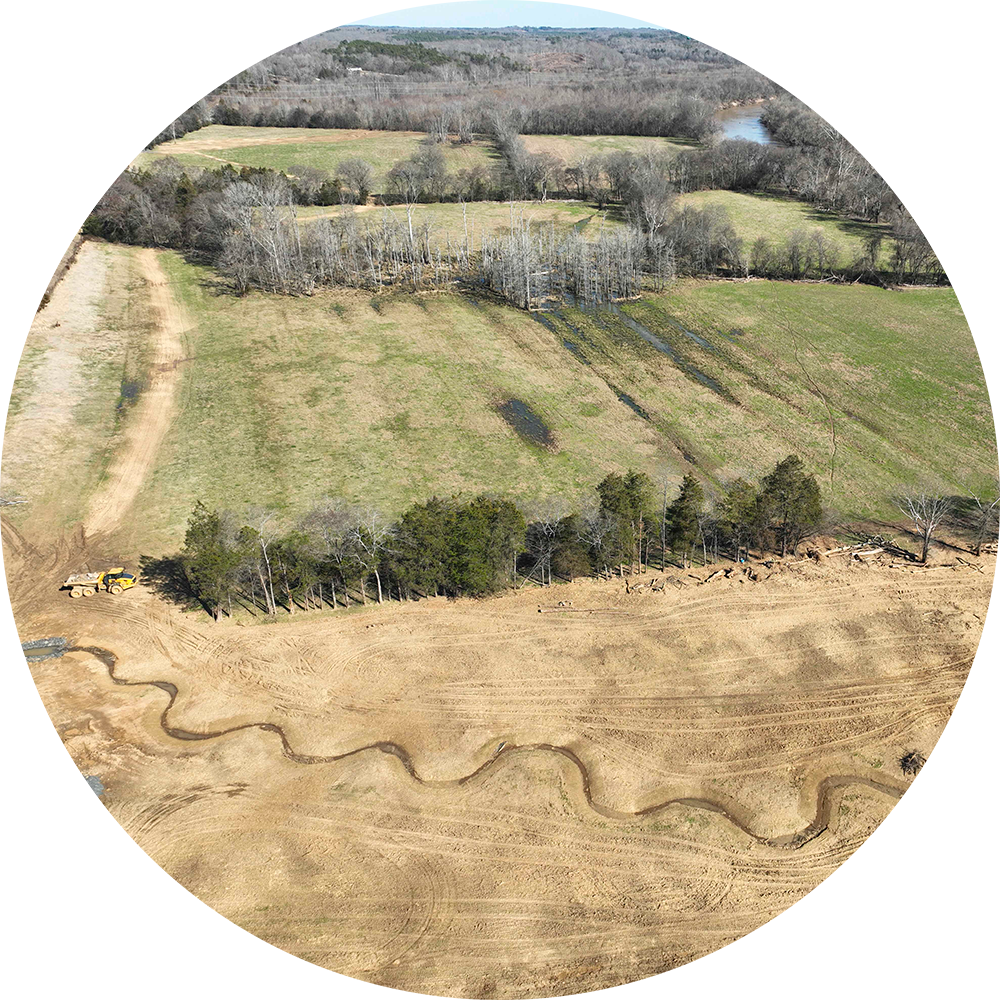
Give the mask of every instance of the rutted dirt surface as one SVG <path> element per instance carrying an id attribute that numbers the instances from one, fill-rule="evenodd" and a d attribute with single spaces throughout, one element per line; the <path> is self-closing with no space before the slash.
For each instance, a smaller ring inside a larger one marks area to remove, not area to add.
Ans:
<path id="1" fill-rule="evenodd" d="M 216 625 L 178 612 L 144 589 L 71 603 L 32 584 L 44 559 L 7 529 L 4 549 L 22 638 L 65 634 L 78 649 L 30 667 L 57 729 L 82 772 L 100 777 L 108 809 L 151 856 L 198 897 L 256 935 L 321 966 L 393 987 L 451 996 L 547 996 L 614 985 L 680 965 L 732 941 L 786 908 L 836 869 L 876 827 L 910 782 L 895 762 L 907 748 L 930 752 L 959 694 L 979 638 L 993 567 L 878 568 L 837 560 L 778 564 L 756 584 L 724 580 L 627 595 L 619 582 L 582 581 L 557 589 L 574 611 L 537 613 L 553 592 L 528 591 L 487 602 L 433 600 L 314 615 L 254 626 Z"/>
<path id="2" fill-rule="evenodd" d="M 166 693 L 170 700 L 161 714 L 160 723 L 164 733 L 175 739 L 193 741 L 212 740 L 248 729 L 256 729 L 276 735 L 280 741 L 282 754 L 293 762 L 306 765 L 333 764 L 362 753 L 376 751 L 396 757 L 413 780 L 426 787 L 460 786 L 480 778 L 503 756 L 519 753 L 551 753 L 568 759 L 579 771 L 583 794 L 590 808 L 604 817 L 621 820 L 651 816 L 676 804 L 723 815 L 743 832 L 760 843 L 776 847 L 799 848 L 828 829 L 831 811 L 831 791 L 856 784 L 877 790 L 898 799 L 906 789 L 898 785 L 847 775 L 829 776 L 820 783 L 815 814 L 810 824 L 801 831 L 775 838 L 763 837 L 754 833 L 739 816 L 723 803 L 708 798 L 674 797 L 631 812 L 616 810 L 595 801 L 592 795 L 590 773 L 586 765 L 570 747 L 541 743 L 519 745 L 502 741 L 489 759 L 470 773 L 453 779 L 430 780 L 420 776 L 406 747 L 392 742 L 377 742 L 329 756 L 304 755 L 295 751 L 282 727 L 273 723 L 251 722 L 212 732 L 194 732 L 169 725 L 168 715 L 178 696 L 177 687 L 168 681 L 125 681 L 115 675 L 116 656 L 108 650 L 97 647 L 68 647 L 64 651 L 88 653 L 104 663 L 113 682 L 125 686 L 151 686 Z M 58 648 L 61 656 L 65 644 Z"/>
<path id="3" fill-rule="evenodd" d="M 121 518 L 129 509 L 153 468 L 157 451 L 173 417 L 176 389 L 180 374 L 177 364 L 184 356 L 182 336 L 192 325 L 174 297 L 154 251 L 145 248 L 136 254 L 140 270 L 147 284 L 154 318 L 153 336 L 151 340 L 151 371 L 149 381 L 125 424 L 124 439 L 117 449 L 107 476 L 92 499 L 84 528 L 88 535 L 107 534 L 117 526 Z"/>

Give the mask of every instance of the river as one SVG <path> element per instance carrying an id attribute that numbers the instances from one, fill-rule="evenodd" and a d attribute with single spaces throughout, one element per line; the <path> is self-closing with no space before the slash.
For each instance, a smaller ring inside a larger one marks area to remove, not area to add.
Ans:
<path id="1" fill-rule="evenodd" d="M 715 117 L 721 126 L 723 139 L 743 139 L 766 145 L 772 145 L 776 142 L 760 120 L 763 104 L 723 108 L 715 113 Z"/>

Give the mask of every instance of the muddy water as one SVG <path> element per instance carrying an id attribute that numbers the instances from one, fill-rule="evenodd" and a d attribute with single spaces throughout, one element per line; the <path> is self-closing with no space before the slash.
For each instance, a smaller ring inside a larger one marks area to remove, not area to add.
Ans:
<path id="1" fill-rule="evenodd" d="M 721 127 L 721 139 L 742 139 L 765 145 L 776 145 L 775 141 L 760 120 L 763 104 L 723 109 L 716 112 L 714 117 Z"/>
<path id="2" fill-rule="evenodd" d="M 512 398 L 496 407 L 499 413 L 518 435 L 534 444 L 547 448 L 554 447 L 555 441 L 551 431 L 538 414 L 534 412 L 528 404 L 521 400 Z"/>
<path id="3" fill-rule="evenodd" d="M 27 662 L 36 662 L 47 659 L 61 657 L 67 650 L 67 640 L 61 636 L 49 638 L 22 643 L 22 648 Z"/>
<path id="4" fill-rule="evenodd" d="M 668 316 L 665 318 L 667 322 L 695 344 L 704 349 L 710 351 L 715 352 L 716 348 L 704 338 L 683 326 L 681 323 L 672 317 Z"/>
<path id="5" fill-rule="evenodd" d="M 640 417 L 645 420 L 650 421 L 651 419 L 647 411 L 635 401 L 632 397 L 620 390 L 613 387 L 612 388 L 620 402 L 629 408 Z"/>

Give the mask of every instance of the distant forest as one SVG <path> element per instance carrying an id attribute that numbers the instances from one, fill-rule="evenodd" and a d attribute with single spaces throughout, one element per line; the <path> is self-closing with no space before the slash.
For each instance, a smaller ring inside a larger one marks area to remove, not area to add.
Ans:
<path id="1" fill-rule="evenodd" d="M 751 102 L 780 92 L 771 81 L 728 56 L 690 38 L 665 30 L 452 29 L 440 30 L 346 27 L 329 31 L 270 56 L 229 80 L 152 140 L 151 145 L 173 138 L 210 120 L 217 124 L 399 130 L 466 136 L 489 131 L 491 118 L 498 109 L 516 108 L 529 134 L 615 134 L 684 136 L 703 140 L 716 128 L 711 113 L 723 104 Z"/>
<path id="2" fill-rule="evenodd" d="M 784 145 L 716 139 L 714 112 L 720 105 L 774 94 L 775 85 L 730 58 L 683 36 L 661 31 L 402 31 L 357 28 L 330 32 L 274 55 L 229 81 L 157 137 L 158 142 L 210 123 L 413 129 L 426 133 L 418 152 L 393 166 L 378 192 L 373 167 L 360 157 L 346 157 L 328 171 L 302 166 L 285 173 L 262 168 L 186 168 L 168 158 L 147 170 L 129 169 L 112 185 L 88 218 L 83 231 L 112 241 L 178 249 L 217 268 L 240 295 L 252 289 L 306 295 L 318 286 L 444 288 L 462 282 L 488 288 L 522 309 L 570 299 L 591 306 L 629 299 L 682 275 L 860 281 L 884 286 L 948 281 L 924 235 L 884 180 L 835 129 L 787 94 L 767 103 L 762 119 Z M 586 200 L 619 222 L 594 238 L 526 225 L 512 214 L 509 232 L 459 239 L 413 223 L 412 206 L 425 203 L 558 199 Z M 875 224 L 861 251 L 848 254 L 821 229 L 744 240 L 721 208 L 676 208 L 674 195 L 710 189 L 789 196 L 840 216 Z M 655 147 L 581 156 L 576 163 L 526 149 L 524 134 L 571 133 L 694 137 L 701 145 L 674 153 Z M 449 172 L 443 149 L 475 139 L 489 140 L 498 154 L 494 163 Z M 373 201 L 407 207 L 405 223 L 387 213 L 358 218 L 349 208 Z M 300 226 L 296 205 L 342 205 L 336 217 Z"/>

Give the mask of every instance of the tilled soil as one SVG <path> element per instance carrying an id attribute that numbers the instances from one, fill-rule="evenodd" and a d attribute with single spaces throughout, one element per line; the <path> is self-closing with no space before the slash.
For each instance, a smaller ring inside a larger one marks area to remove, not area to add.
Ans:
<path id="1" fill-rule="evenodd" d="M 907 748 L 930 752 L 957 698 L 978 642 L 991 576 L 958 564 L 924 570 L 856 565 L 842 559 L 786 562 L 759 583 L 704 579 L 707 569 L 664 591 L 626 594 L 620 581 L 587 581 L 480 602 L 435 600 L 308 614 L 247 628 L 182 614 L 143 589 L 76 603 L 40 594 L 20 603 L 16 597 L 37 558 L 8 531 L 5 551 L 21 636 L 66 635 L 75 651 L 30 667 L 50 713 L 78 767 L 102 781 L 106 806 L 145 851 L 197 896 L 257 936 L 315 963 L 383 985 L 449 996 L 540 996 L 581 992 L 657 973 L 715 950 L 776 915 L 824 879 L 864 841 L 910 783 L 896 762 Z M 572 601 L 572 610 L 538 612 L 560 601 Z"/>

